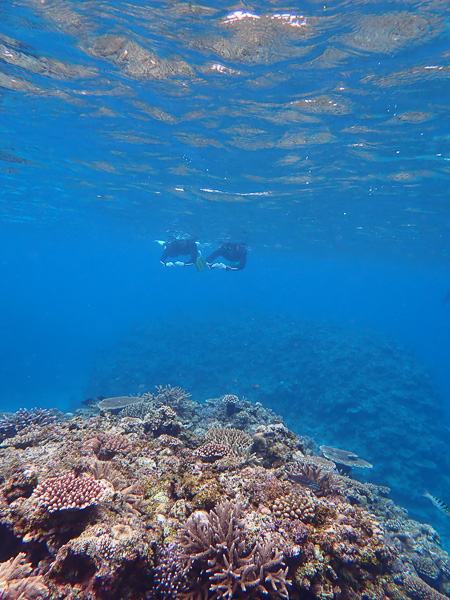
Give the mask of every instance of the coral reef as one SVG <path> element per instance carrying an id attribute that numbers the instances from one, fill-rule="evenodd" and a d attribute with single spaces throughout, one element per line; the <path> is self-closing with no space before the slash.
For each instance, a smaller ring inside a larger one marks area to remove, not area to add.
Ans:
<path id="1" fill-rule="evenodd" d="M 272 598 L 288 598 L 287 577 L 288 569 L 284 563 L 283 553 L 268 539 L 260 538 L 249 544 L 245 541 L 244 512 L 240 504 L 227 501 L 219 504 L 216 509 L 206 513 L 197 511 L 191 515 L 180 529 L 176 537 L 176 541 L 180 548 L 178 561 L 185 575 L 183 585 L 188 599 L 200 596 L 220 599 L 235 598 L 253 598 L 261 596 Z"/>
<path id="2" fill-rule="evenodd" d="M 0 416 L 0 436 L 7 437 L 13 436 L 25 429 L 27 429 L 33 426 L 43 426 L 48 425 L 56 420 L 56 416 L 51 411 L 44 409 L 32 408 L 34 409 L 21 409 L 14 413 L 8 414 L 6 413 Z"/>
<path id="3" fill-rule="evenodd" d="M 30 564 L 26 560 L 26 553 L 20 553 L 14 558 L 0 564 L 0 597 L 3 600 L 43 600 L 48 597 L 48 587 L 44 584 L 42 575 L 32 575 L 33 570 Z"/>
<path id="4" fill-rule="evenodd" d="M 125 454 L 131 450 L 133 446 L 132 442 L 126 436 L 115 434 L 104 434 L 100 433 L 94 438 L 87 439 L 84 445 L 85 449 L 91 448 L 94 453 L 102 460 L 107 460 L 118 454 Z"/>
<path id="5" fill-rule="evenodd" d="M 43 431 L 39 444 L 0 445 L 0 598 L 8 600 L 112 600 L 117 598 L 140 600 L 317 600 L 366 598 L 400 600 L 442 600 L 450 592 L 450 559 L 439 545 L 439 535 L 428 525 L 416 522 L 390 498 L 388 488 L 359 481 L 339 471 L 341 452 L 334 461 L 324 457 L 311 438 L 295 436 L 270 409 L 253 405 L 245 398 L 224 400 L 224 395 L 200 405 L 181 389 L 168 386 L 136 397 L 141 400 L 116 411 L 91 407 L 60 419 L 57 425 L 34 425 Z M 125 414 L 139 407 L 139 416 Z"/>
<path id="6" fill-rule="evenodd" d="M 392 341 L 370 332 L 358 332 L 325 324 L 297 321 L 288 316 L 218 316 L 199 323 L 174 320 L 143 325 L 98 357 L 87 391 L 88 395 L 128 393 L 148 381 L 166 382 L 196 391 L 196 398 L 205 403 L 202 412 L 183 402 L 183 411 L 170 401 L 164 402 L 175 410 L 181 423 L 186 420 L 202 429 L 229 426 L 254 434 L 256 427 L 274 424 L 263 420 L 267 415 L 258 406 L 258 402 L 281 413 L 290 429 L 299 435 L 312 436 L 327 446 L 348 449 L 373 465 L 369 479 L 394 489 L 398 501 L 416 510 L 418 505 L 428 519 L 432 514 L 432 508 L 421 502 L 417 492 L 431 486 L 436 497 L 445 497 L 450 481 L 450 462 L 446 448 L 447 433 L 443 406 L 429 373 L 412 354 Z M 203 373 L 214 373 L 214 377 L 198 377 L 195 364 L 202 364 Z M 274 448 L 273 458 L 265 457 L 266 464 L 281 464 Z M 122 366 L 120 381 L 115 374 L 118 363 Z M 179 347 L 188 347 L 190 352 L 180 353 Z M 248 374 L 249 356 L 252 365 L 250 378 Z M 225 394 L 216 399 L 218 390 L 224 390 Z M 202 332 L 214 331 L 214 336 Z"/>
<path id="7" fill-rule="evenodd" d="M 292 480 L 311 488 L 318 495 L 327 495 L 339 493 L 341 489 L 340 481 L 334 475 L 332 471 L 322 468 L 316 464 L 305 462 L 296 462 L 289 465 L 286 471 L 288 477 Z"/>

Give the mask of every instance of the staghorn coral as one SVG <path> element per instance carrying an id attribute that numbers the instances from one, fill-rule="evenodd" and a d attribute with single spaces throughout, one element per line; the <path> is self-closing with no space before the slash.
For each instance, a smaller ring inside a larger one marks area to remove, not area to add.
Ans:
<path id="1" fill-rule="evenodd" d="M 106 480 L 113 486 L 114 490 L 121 490 L 126 484 L 126 480 L 122 474 L 114 468 L 113 463 L 106 461 L 102 462 L 95 458 L 88 463 L 88 468 L 96 480 Z"/>
<path id="2" fill-rule="evenodd" d="M 43 600 L 47 598 L 49 591 L 41 575 L 31 575 L 32 571 L 31 565 L 26 562 L 26 557 L 25 553 L 19 553 L 16 557 L 0 564 L 0 598 L 3 600 Z"/>
<path id="3" fill-rule="evenodd" d="M 178 386 L 173 387 L 170 385 L 165 386 L 156 386 L 157 393 L 153 397 L 155 401 L 167 405 L 171 405 L 176 407 L 191 397 L 190 393 Z"/>
<path id="4" fill-rule="evenodd" d="M 80 510 L 98 503 L 105 498 L 112 488 L 105 480 L 99 480 L 82 475 L 78 476 L 71 473 L 47 479 L 35 488 L 30 500 L 39 508 L 45 509 L 49 513 L 63 510 L 76 509 Z"/>
<path id="5" fill-rule="evenodd" d="M 225 501 L 208 513 L 198 511 L 192 514 L 177 534 L 177 541 L 181 548 L 179 558 L 184 568 L 186 593 L 184 597 L 193 599 L 209 592 L 213 593 L 212 598 L 220 599 L 235 598 L 256 598 L 260 595 L 273 599 L 288 598 L 287 585 L 287 576 L 288 570 L 284 563 L 283 553 L 268 540 L 260 538 L 248 547 L 243 527 L 244 511 L 241 504 Z"/>

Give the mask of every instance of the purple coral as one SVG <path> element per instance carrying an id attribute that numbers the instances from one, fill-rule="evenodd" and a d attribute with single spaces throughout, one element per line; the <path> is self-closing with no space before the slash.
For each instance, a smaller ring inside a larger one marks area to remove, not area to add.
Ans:
<path id="1" fill-rule="evenodd" d="M 287 577 L 288 570 L 284 563 L 283 553 L 268 539 L 261 538 L 251 543 L 246 539 L 244 527 L 244 510 L 240 504 L 225 501 L 208 513 L 200 511 L 193 513 L 181 528 L 176 539 L 181 548 L 180 557 L 186 576 L 187 598 L 196 598 L 203 594 L 207 597 L 208 591 L 213 593 L 215 599 L 244 599 L 262 596 L 274 599 L 288 598 Z"/>
<path id="2" fill-rule="evenodd" d="M 14 435 L 23 429 L 32 425 L 45 426 L 55 421 L 56 417 L 50 410 L 34 408 L 32 409 L 21 409 L 14 413 L 8 415 L 4 413 L 0 418 L 0 434 L 7 436 Z"/>

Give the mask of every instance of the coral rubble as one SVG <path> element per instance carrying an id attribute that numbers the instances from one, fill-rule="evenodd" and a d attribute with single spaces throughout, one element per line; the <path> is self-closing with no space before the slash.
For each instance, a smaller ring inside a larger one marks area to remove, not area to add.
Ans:
<path id="1" fill-rule="evenodd" d="M 125 405 L 84 409 L 41 427 L 44 432 L 38 445 L 5 445 L 0 447 L 0 583 L 1 600 L 233 600 L 352 600 L 356 598 L 395 600 L 443 600 L 450 591 L 450 558 L 439 546 L 438 534 L 429 526 L 409 519 L 406 511 L 393 503 L 386 488 L 358 481 L 340 471 L 343 450 L 323 457 L 312 440 L 294 435 L 273 412 L 237 397 L 210 399 L 205 405 L 194 401 L 183 389 L 167 386 Z"/>

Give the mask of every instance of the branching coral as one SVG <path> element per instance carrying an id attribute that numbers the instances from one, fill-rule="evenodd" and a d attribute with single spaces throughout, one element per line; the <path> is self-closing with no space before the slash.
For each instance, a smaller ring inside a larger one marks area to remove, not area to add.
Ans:
<path id="1" fill-rule="evenodd" d="M 26 549 L 32 565 L 20 554 L 0 567 L 0 600 L 58 599 L 101 600 L 124 597 L 139 600 L 350 600 L 357 598 L 403 600 L 441 600 L 448 589 L 450 559 L 438 545 L 438 534 L 429 526 L 417 524 L 389 499 L 387 489 L 342 476 L 336 471 L 334 462 L 311 454 L 283 424 L 264 419 L 262 406 L 255 407 L 255 420 L 262 419 L 257 429 L 247 417 L 253 413 L 243 400 L 228 422 L 255 433 L 253 437 L 240 429 L 215 427 L 210 430 L 205 444 L 202 436 L 208 423 L 226 424 L 224 406 L 216 412 L 212 400 L 203 413 L 189 398 L 175 408 L 168 404 L 167 390 L 160 390 L 163 398 L 140 399 L 147 411 L 143 419 L 101 414 L 91 418 L 78 415 L 50 426 L 31 426 L 45 431 L 43 444 L 13 448 L 0 445 L 0 550 L 4 560 Z M 261 467 L 248 466 L 254 451 L 261 460 Z M 113 461 L 97 460 L 115 453 Z M 179 427 L 180 439 L 173 433 Z"/>
<path id="2" fill-rule="evenodd" d="M 8 436 L 17 434 L 20 431 L 33 425 L 43 426 L 48 425 L 57 419 L 51 411 L 44 409 L 32 408 L 34 409 L 22 409 L 12 414 L 3 414 L 0 418 L 0 435 Z"/>
<path id="3" fill-rule="evenodd" d="M 0 598 L 3 600 L 42 600 L 48 597 L 48 589 L 43 581 L 43 577 L 39 575 L 32 576 L 32 568 L 30 564 L 26 562 L 25 553 L 20 553 L 14 558 L 0 564 Z"/>
<path id="4" fill-rule="evenodd" d="M 184 577 L 183 579 L 184 564 L 177 553 L 176 548 L 176 544 L 168 544 L 167 546 L 159 548 L 158 565 L 154 570 L 154 595 L 159 600 L 173 600 L 184 597 L 183 593 L 184 589 Z"/>
<path id="5" fill-rule="evenodd" d="M 242 430 L 231 427 L 211 427 L 206 434 L 207 441 L 212 443 L 228 445 L 236 456 L 246 459 L 250 459 L 252 455 L 250 451 L 253 443 L 253 440 L 251 436 Z"/>
<path id="6" fill-rule="evenodd" d="M 157 394 L 153 396 L 155 400 L 164 403 L 162 404 L 176 405 L 190 398 L 191 394 L 185 390 L 178 386 L 173 387 L 170 385 L 164 386 L 156 386 Z"/>
<path id="7" fill-rule="evenodd" d="M 118 490 L 122 489 L 126 485 L 126 481 L 123 475 L 118 471 L 113 466 L 112 462 L 108 461 L 100 461 L 95 458 L 90 461 L 88 467 L 95 479 L 100 480 L 107 480 L 113 486 L 114 490 Z"/>
<path id="8" fill-rule="evenodd" d="M 275 599 L 288 598 L 287 585 L 287 574 L 288 570 L 283 561 L 283 553 L 269 541 L 262 538 L 248 544 L 243 526 L 244 511 L 241 505 L 226 500 L 208 513 L 198 511 L 189 518 L 179 531 L 177 540 L 181 547 L 180 559 L 185 565 L 187 597 L 193 599 L 204 590 L 209 590 L 212 594 L 211 599 L 238 599 L 256 598 L 262 596 Z"/>

